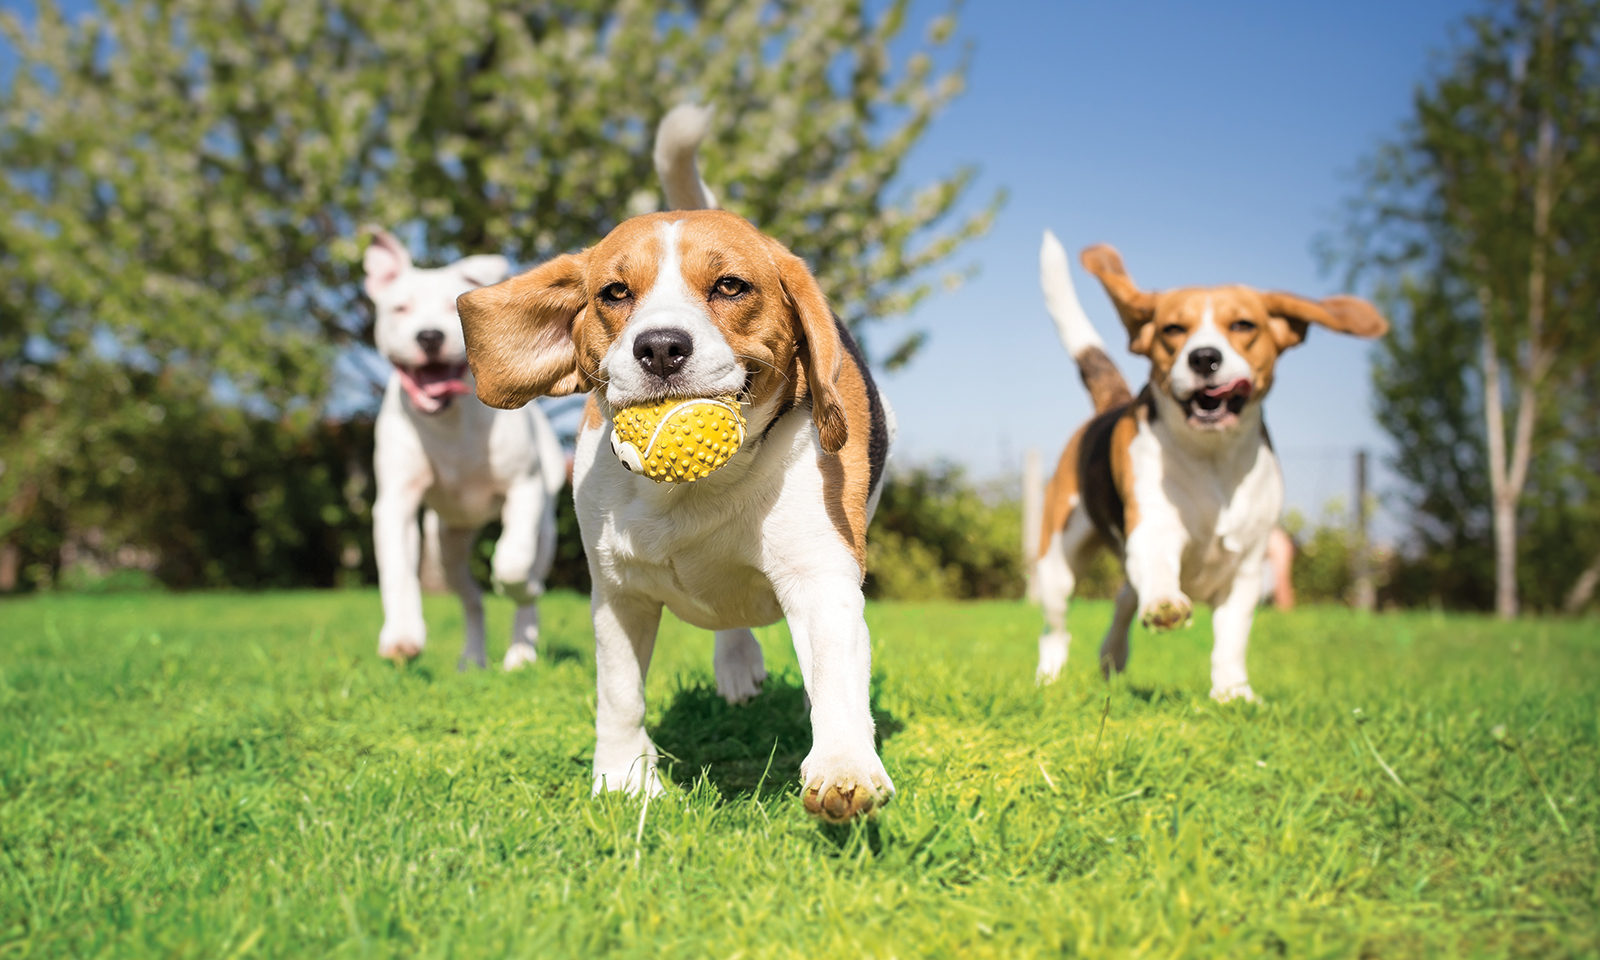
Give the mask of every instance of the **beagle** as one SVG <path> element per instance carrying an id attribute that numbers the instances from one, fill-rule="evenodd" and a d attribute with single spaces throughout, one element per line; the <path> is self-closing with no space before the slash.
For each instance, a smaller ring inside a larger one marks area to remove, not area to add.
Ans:
<path id="1" fill-rule="evenodd" d="M 732 704 L 754 697 L 767 673 L 751 628 L 787 618 L 811 706 L 814 746 L 802 765 L 805 809 L 834 823 L 869 812 L 895 791 L 876 749 L 869 702 L 870 650 L 862 593 L 867 527 L 882 485 L 894 422 L 859 351 L 802 260 L 735 214 L 703 209 L 649 214 L 626 220 L 592 248 L 560 257 L 503 283 L 465 293 L 458 302 L 479 397 L 492 406 L 514 409 L 534 397 L 591 391 L 576 448 L 573 493 L 592 576 L 598 694 L 593 789 L 659 792 L 655 747 L 645 731 L 645 680 L 663 606 L 688 623 L 716 632 L 715 670 L 719 692 Z M 747 440 L 724 467 L 693 483 L 659 484 L 628 471 L 610 448 L 614 411 L 659 400 L 739 395 L 747 417 Z"/>
<path id="2" fill-rule="evenodd" d="M 1041 252 L 1041 280 L 1047 307 L 1093 401 L 1095 416 L 1071 436 L 1046 494 L 1040 550 L 1033 572 L 1047 626 L 1039 642 L 1038 681 L 1056 680 L 1068 657 L 1066 609 L 1078 575 L 1101 546 L 1116 551 L 1126 574 L 1099 657 L 1103 676 L 1124 670 L 1129 656 L 1128 631 L 1135 616 L 1151 630 L 1164 631 L 1189 624 L 1194 599 L 1213 604 L 1212 698 L 1255 700 L 1246 671 L 1246 647 L 1259 594 L 1263 559 L 1283 505 L 1283 480 L 1263 422 L 1262 403 L 1273 382 L 1275 361 L 1283 351 L 1303 342 L 1312 323 L 1358 337 L 1381 337 L 1389 326 L 1373 305 L 1353 296 L 1334 296 L 1319 301 L 1237 285 L 1183 288 L 1156 293 L 1137 288 L 1113 247 L 1098 244 L 1083 251 L 1080 262 L 1105 288 L 1126 328 L 1131 350 L 1151 360 L 1150 380 L 1135 398 L 1077 300 L 1062 245 L 1047 230 Z"/>

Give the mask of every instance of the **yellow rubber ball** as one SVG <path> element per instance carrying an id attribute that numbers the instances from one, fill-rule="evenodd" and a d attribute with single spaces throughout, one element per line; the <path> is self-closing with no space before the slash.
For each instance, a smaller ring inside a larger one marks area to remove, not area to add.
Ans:
<path id="1" fill-rule="evenodd" d="M 611 443 L 614 452 L 628 470 L 659 482 L 690 482 L 705 477 L 728 462 L 741 446 L 745 435 L 745 420 L 737 397 L 724 397 L 684 400 L 678 399 L 620 409 L 614 415 Z"/>

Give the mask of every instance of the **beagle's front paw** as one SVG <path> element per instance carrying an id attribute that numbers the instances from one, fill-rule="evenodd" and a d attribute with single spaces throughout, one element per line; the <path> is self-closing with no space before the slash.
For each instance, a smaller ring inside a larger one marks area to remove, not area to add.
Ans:
<path id="1" fill-rule="evenodd" d="M 870 814 L 889 800 L 895 793 L 894 786 L 876 753 L 869 748 L 865 750 L 843 751 L 819 756 L 815 749 L 802 764 L 803 802 L 807 812 L 830 823 L 845 823 L 858 816 Z"/>
<path id="2" fill-rule="evenodd" d="M 632 795 L 645 791 L 652 797 L 661 795 L 664 791 L 657 770 L 657 749 L 641 728 L 636 735 L 613 738 L 602 738 L 596 743 L 592 788 L 593 794 L 622 791 Z"/>
<path id="3" fill-rule="evenodd" d="M 1140 615 L 1142 625 L 1151 631 L 1162 632 L 1192 624 L 1192 602 L 1180 593 L 1172 597 L 1158 599 L 1144 605 Z"/>

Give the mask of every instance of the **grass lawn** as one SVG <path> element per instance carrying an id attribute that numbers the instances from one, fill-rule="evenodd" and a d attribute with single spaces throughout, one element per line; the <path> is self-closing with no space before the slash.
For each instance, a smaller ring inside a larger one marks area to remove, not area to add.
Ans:
<path id="1" fill-rule="evenodd" d="M 1352 957 L 1596 956 L 1600 948 L 1600 626 L 1593 621 L 1511 623 L 1424 614 L 1363 617 L 1337 608 L 1261 614 L 1253 637 L 1252 682 L 1266 704 L 1220 706 L 1208 700 L 1208 622 L 1167 638 L 1136 634 L 1130 674 L 1109 687 L 1092 671 L 1109 604 L 1081 603 L 1073 612 L 1074 654 L 1063 682 L 1042 691 L 1032 683 L 1039 618 L 1022 603 L 873 605 L 875 708 L 886 762 L 900 794 L 873 823 L 825 828 L 803 815 L 795 781 L 809 739 L 792 651 L 782 626 L 759 631 L 774 676 L 759 701 L 728 709 L 711 688 L 711 635 L 668 620 L 650 679 L 653 736 L 672 757 L 673 793 L 653 802 L 587 796 L 595 689 L 586 599 L 564 594 L 546 599 L 543 659 L 521 674 L 454 672 L 461 620 L 453 598 L 428 599 L 433 647 L 407 672 L 377 659 L 378 598 L 371 591 L 250 595 L 46 597 L 0 602 L 0 956 L 231 957 L 1235 956 Z M 509 631 L 510 606 L 491 600 L 491 661 Z"/>

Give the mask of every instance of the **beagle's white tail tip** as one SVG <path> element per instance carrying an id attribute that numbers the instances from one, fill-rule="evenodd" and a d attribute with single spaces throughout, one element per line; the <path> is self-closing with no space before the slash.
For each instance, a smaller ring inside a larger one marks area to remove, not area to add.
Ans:
<path id="1" fill-rule="evenodd" d="M 1045 230 L 1040 253 L 1040 281 L 1047 308 L 1055 323 L 1060 339 L 1071 356 L 1077 358 L 1090 348 L 1105 350 L 1105 343 L 1093 327 L 1078 298 L 1071 276 L 1069 261 L 1065 249 L 1051 231 Z"/>
<path id="2" fill-rule="evenodd" d="M 713 113 L 710 108 L 686 103 L 675 107 L 667 113 L 658 126 L 653 154 L 655 166 L 665 191 L 667 208 L 680 210 L 716 209 L 718 205 L 710 189 L 700 178 L 696 163 L 697 150 L 709 131 Z"/>

